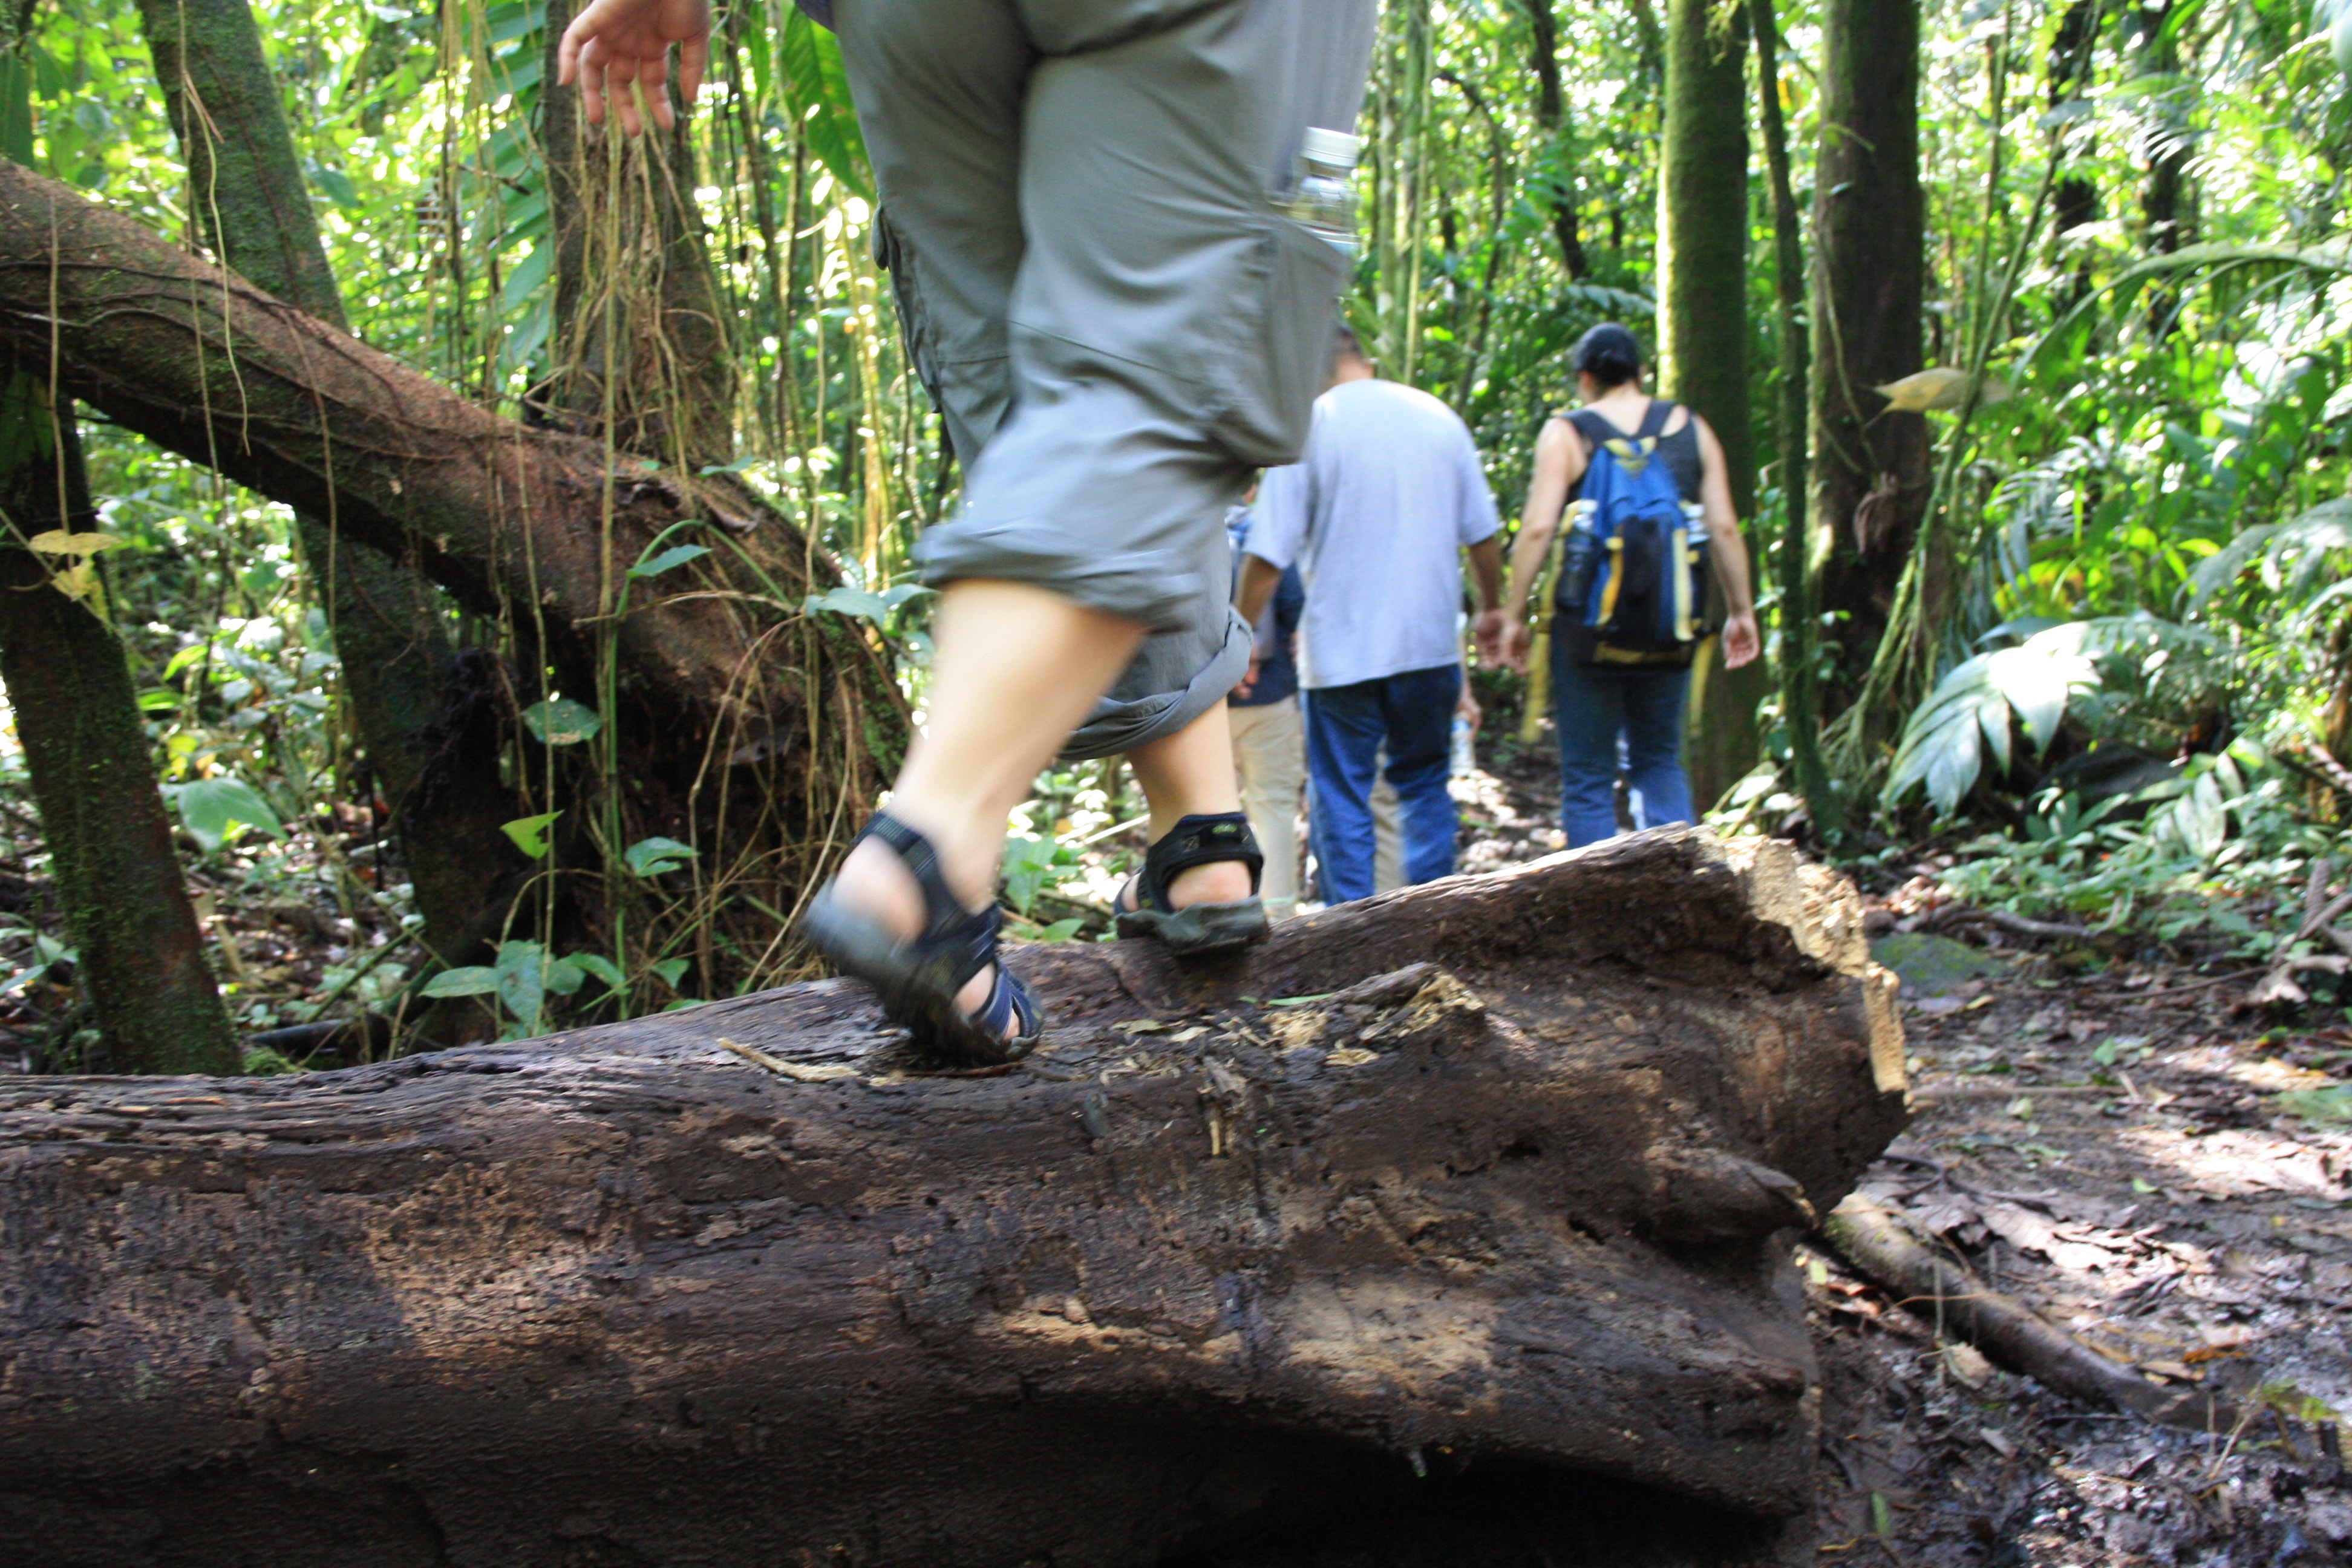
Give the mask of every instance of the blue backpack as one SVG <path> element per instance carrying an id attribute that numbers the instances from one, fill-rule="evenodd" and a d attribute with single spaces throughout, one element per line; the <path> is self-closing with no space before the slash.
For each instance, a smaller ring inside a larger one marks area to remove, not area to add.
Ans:
<path id="1" fill-rule="evenodd" d="M 1654 460 L 1661 433 L 1677 405 L 1654 399 L 1637 434 L 1628 438 L 1599 415 L 1584 409 L 1567 416 L 1592 446 L 1591 456 L 1571 515 L 1555 593 L 1555 636 L 1566 637 L 1566 652 L 1579 665 L 1688 667 L 1706 634 L 1707 536 L 1696 507 L 1687 507 L 1667 465 Z"/>

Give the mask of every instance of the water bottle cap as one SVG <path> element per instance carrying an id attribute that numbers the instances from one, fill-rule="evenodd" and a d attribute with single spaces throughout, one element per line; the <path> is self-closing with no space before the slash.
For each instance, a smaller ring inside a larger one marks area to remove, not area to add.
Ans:
<path id="1" fill-rule="evenodd" d="M 1352 170 L 1360 160 L 1362 139 L 1346 132 L 1318 127 L 1310 127 L 1305 131 L 1300 153 L 1306 161 L 1346 170 Z"/>

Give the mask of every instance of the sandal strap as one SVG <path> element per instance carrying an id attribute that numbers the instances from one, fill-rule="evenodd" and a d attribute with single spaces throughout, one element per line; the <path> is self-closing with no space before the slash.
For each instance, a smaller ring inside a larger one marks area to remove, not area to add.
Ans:
<path id="1" fill-rule="evenodd" d="M 1138 907 L 1163 913 L 1173 912 L 1166 890 L 1176 877 L 1195 866 L 1236 861 L 1249 868 L 1253 898 L 1259 892 L 1265 859 L 1244 812 L 1189 816 L 1180 820 L 1169 834 L 1148 848 L 1144 867 L 1136 879 Z"/>
<path id="2" fill-rule="evenodd" d="M 859 837 L 877 839 L 895 853 L 916 881 L 925 900 L 925 930 L 911 944 L 925 957 L 941 953 L 954 954 L 951 984 L 959 988 L 995 962 L 1003 910 L 996 904 L 977 914 L 966 909 L 946 883 L 936 848 L 923 834 L 883 812 L 877 811 Z M 993 993 L 989 1010 L 994 1011 Z"/>
<path id="3" fill-rule="evenodd" d="M 1028 1039 L 1037 1035 L 1042 1027 L 1042 1009 L 1026 985 L 999 963 L 987 1003 L 971 1017 L 974 1026 L 985 1034 L 1011 1040 Z"/>

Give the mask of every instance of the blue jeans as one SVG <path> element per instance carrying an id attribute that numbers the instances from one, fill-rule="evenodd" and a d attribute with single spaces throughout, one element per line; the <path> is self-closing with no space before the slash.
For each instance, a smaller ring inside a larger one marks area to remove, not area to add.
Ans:
<path id="1" fill-rule="evenodd" d="M 1311 842 L 1318 863 L 1320 890 L 1327 904 L 1369 898 L 1374 890 L 1375 838 L 1370 806 L 1378 755 L 1384 743 L 1390 758 L 1385 774 L 1399 797 L 1405 878 L 1415 884 L 1452 874 L 1458 819 L 1448 788 L 1452 722 L 1462 688 L 1459 666 L 1447 666 L 1302 693 L 1307 719 Z"/>
<path id="2" fill-rule="evenodd" d="M 1637 829 L 1695 821 L 1689 788 L 1680 760 L 1689 671 L 1685 668 L 1593 667 L 1573 662 L 1560 639 L 1553 642 L 1552 672 L 1560 764 L 1562 823 L 1570 849 L 1609 838 L 1618 833 L 1613 788 L 1622 764 L 1630 787 Z"/>

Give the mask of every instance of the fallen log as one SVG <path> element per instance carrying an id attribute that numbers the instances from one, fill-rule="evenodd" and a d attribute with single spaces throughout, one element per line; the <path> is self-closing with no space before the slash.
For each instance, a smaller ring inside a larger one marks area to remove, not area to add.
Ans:
<path id="1" fill-rule="evenodd" d="M 1629 837 L 1503 875 L 1439 883 L 1285 923 L 1269 944 L 1218 971 L 1180 971 L 1147 942 L 1021 948 L 1010 961 L 1046 995 L 1055 1023 L 1034 1059 L 992 1077 L 929 1075 L 848 983 L 820 983 L 541 1041 L 472 1047 L 293 1079 L 0 1079 L 0 1529 L 26 1564 L 1154 1564 L 1478 1467 L 1580 1500 L 1578 1518 L 1707 1544 L 1643 1562 L 1781 1561 L 1810 1500 L 1819 1393 L 1790 1242 L 1845 1194 L 1905 1119 L 1893 978 L 1869 965 L 1852 888 L 1777 845 L 1677 831 Z"/>

